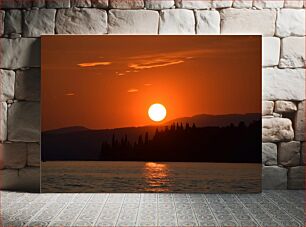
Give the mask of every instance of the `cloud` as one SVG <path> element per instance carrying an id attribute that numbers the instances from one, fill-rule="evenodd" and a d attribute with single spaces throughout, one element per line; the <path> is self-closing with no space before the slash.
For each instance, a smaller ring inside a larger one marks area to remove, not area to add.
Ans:
<path id="1" fill-rule="evenodd" d="M 152 86 L 152 84 L 150 83 L 145 83 L 144 86 Z"/>
<path id="2" fill-rule="evenodd" d="M 210 59 L 226 57 L 229 55 L 235 56 L 239 52 L 250 52 L 249 48 L 236 48 L 237 45 L 234 45 L 233 42 L 241 42 L 241 39 L 240 39 L 229 42 L 221 43 L 215 40 L 212 42 L 206 44 L 201 48 L 188 49 L 188 47 L 181 47 L 185 49 L 169 51 L 157 51 L 152 50 L 152 52 L 144 54 L 121 57 L 116 58 L 116 60 L 108 61 L 102 61 L 81 63 L 77 66 L 84 67 L 107 66 L 112 64 L 113 65 L 107 69 L 114 70 L 116 76 L 120 76 L 129 75 L 127 74 L 140 72 L 144 70 L 154 69 L 162 67 L 169 67 L 195 61 L 200 58 L 204 60 L 210 58 Z"/>
<path id="3" fill-rule="evenodd" d="M 135 93 L 139 91 L 138 89 L 133 88 L 131 89 L 130 89 L 126 92 L 131 93 Z"/>
<path id="4" fill-rule="evenodd" d="M 74 93 L 67 93 L 64 95 L 69 96 L 74 96 L 76 94 Z"/>
<path id="5" fill-rule="evenodd" d="M 182 60 L 178 60 L 174 61 L 170 59 L 154 59 L 156 60 L 146 62 L 138 63 L 129 64 L 128 68 L 129 67 L 136 70 L 148 69 L 160 67 L 164 67 L 166 66 L 179 64 L 185 62 Z"/>
<path id="6" fill-rule="evenodd" d="M 134 71 L 163 67 L 165 67 L 175 65 L 182 64 L 193 59 L 213 52 L 211 49 L 207 49 L 201 50 L 196 49 L 192 50 L 175 51 L 169 52 L 161 52 L 159 53 L 142 55 L 134 56 L 127 58 L 128 62 L 128 67 Z"/>
<path id="7" fill-rule="evenodd" d="M 78 66 L 83 67 L 87 67 L 102 66 L 106 66 L 112 64 L 112 62 L 89 62 L 87 63 L 79 63 Z"/>

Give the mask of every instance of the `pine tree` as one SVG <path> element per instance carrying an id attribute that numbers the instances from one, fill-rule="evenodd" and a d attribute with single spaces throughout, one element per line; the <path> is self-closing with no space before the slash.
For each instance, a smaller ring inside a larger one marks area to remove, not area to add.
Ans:
<path id="1" fill-rule="evenodd" d="M 143 141 L 142 136 L 141 134 L 138 139 L 138 143 L 139 145 L 143 145 Z"/>
<path id="2" fill-rule="evenodd" d="M 147 131 L 145 134 L 145 144 L 148 144 L 149 142 L 149 136 Z"/>
<path id="3" fill-rule="evenodd" d="M 124 139 L 124 143 L 127 144 L 128 144 L 128 142 L 127 135 L 125 133 Z"/>
<path id="4" fill-rule="evenodd" d="M 113 149 L 116 145 L 116 139 L 114 133 L 112 136 L 112 147 Z"/>

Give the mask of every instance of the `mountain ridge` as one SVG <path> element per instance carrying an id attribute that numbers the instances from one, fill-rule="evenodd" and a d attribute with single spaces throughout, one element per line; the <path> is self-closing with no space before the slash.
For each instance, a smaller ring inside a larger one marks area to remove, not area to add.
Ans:
<path id="1" fill-rule="evenodd" d="M 155 125 L 135 126 L 116 128 L 97 129 L 93 129 L 87 128 L 83 126 L 73 126 L 55 129 L 43 131 L 43 133 L 51 134 L 70 133 L 86 131 L 91 131 L 95 132 L 104 131 L 118 130 L 131 129 L 148 128 L 152 127 L 157 128 L 162 128 L 170 125 L 174 123 L 181 123 L 185 125 L 186 123 L 193 124 L 193 123 L 198 127 L 223 127 L 231 124 L 231 123 L 235 125 L 242 121 L 248 124 L 257 118 L 261 117 L 261 113 L 248 113 L 244 114 L 225 114 L 221 115 L 199 114 L 189 117 L 185 117 L 177 118 L 168 121 L 160 125 Z"/>
<path id="2" fill-rule="evenodd" d="M 187 118 L 180 118 L 174 119 L 161 125 L 156 126 L 128 127 L 124 128 L 104 129 L 98 130 L 90 129 L 80 126 L 76 126 L 42 132 L 42 141 L 41 145 L 42 149 L 42 160 L 99 160 L 101 153 L 101 146 L 105 143 L 112 144 L 112 141 L 122 141 L 127 140 L 131 145 L 139 142 L 141 135 L 144 139 L 146 134 L 149 140 L 153 138 L 157 134 L 157 128 L 159 132 L 166 130 L 164 126 L 169 126 L 169 131 L 173 130 L 173 123 L 182 124 L 185 129 L 188 128 L 188 123 L 191 127 L 194 122 L 196 127 L 196 128 L 202 131 L 208 131 L 212 133 L 217 131 L 222 132 L 226 132 L 227 129 L 222 126 L 229 126 L 232 124 L 238 126 L 241 121 L 245 125 L 249 125 L 253 122 L 261 120 L 261 113 L 249 113 L 251 114 L 212 115 L 198 115 Z M 261 140 L 261 133 L 258 133 L 258 140 Z M 224 139 L 231 136 L 234 135 L 227 135 Z M 260 125 L 259 130 L 262 129 Z"/>

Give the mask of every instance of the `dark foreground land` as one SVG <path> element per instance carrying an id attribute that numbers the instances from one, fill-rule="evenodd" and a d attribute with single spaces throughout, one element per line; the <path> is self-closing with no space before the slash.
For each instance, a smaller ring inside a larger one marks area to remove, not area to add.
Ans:
<path id="1" fill-rule="evenodd" d="M 261 121 L 256 119 L 246 123 L 243 121 L 237 124 L 230 124 L 220 127 L 213 126 L 199 127 L 195 124 L 171 122 L 171 125 L 160 127 L 149 126 L 137 128 L 128 128 L 105 130 L 76 129 L 72 130 L 67 129 L 54 132 L 42 132 L 42 161 L 143 161 L 166 162 L 203 162 L 246 163 L 261 163 Z"/>

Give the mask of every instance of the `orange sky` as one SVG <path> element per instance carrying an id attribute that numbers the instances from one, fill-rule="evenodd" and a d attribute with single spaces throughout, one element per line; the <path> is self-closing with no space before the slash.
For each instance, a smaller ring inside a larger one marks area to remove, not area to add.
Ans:
<path id="1" fill-rule="evenodd" d="M 167 109 L 167 116 L 164 122 L 175 118 L 191 116 L 198 114 L 217 114 L 261 112 L 261 36 L 113 36 L 42 36 L 42 131 L 73 126 L 82 126 L 93 129 L 113 128 L 154 124 L 149 118 L 147 112 L 150 105 L 154 103 L 163 103 Z"/>

